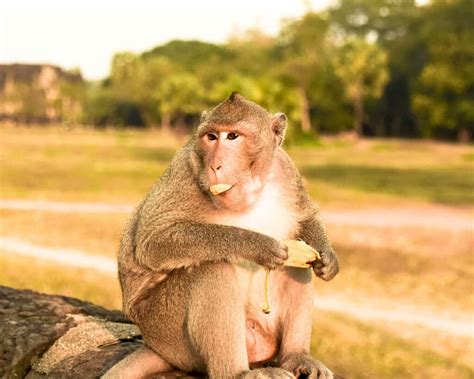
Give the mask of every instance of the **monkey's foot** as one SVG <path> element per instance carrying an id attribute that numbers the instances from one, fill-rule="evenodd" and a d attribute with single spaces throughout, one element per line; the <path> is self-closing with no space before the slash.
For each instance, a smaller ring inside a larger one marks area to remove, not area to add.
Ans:
<path id="1" fill-rule="evenodd" d="M 333 379 L 334 377 L 332 372 L 321 362 L 316 360 L 309 355 L 305 354 L 295 353 L 287 356 L 280 367 L 294 374 L 297 378 L 318 379 Z"/>
<path id="2" fill-rule="evenodd" d="M 283 369 L 279 368 L 268 367 L 266 368 L 256 369 L 246 372 L 241 375 L 239 379 L 295 379 L 295 376 L 291 373 Z"/>

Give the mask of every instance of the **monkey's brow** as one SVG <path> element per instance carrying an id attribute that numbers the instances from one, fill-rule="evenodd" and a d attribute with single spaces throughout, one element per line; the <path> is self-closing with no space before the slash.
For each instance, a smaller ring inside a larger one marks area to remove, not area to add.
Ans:
<path id="1" fill-rule="evenodd" d="M 243 127 L 237 124 L 224 125 L 208 124 L 204 125 L 200 128 L 198 136 L 201 137 L 209 133 L 230 132 L 235 132 L 242 135 L 248 135 L 250 134 L 248 130 L 247 130 Z"/>

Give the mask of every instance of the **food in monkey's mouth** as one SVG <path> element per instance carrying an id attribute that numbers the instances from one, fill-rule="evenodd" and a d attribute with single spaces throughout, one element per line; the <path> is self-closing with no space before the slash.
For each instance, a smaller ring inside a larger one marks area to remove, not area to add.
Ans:
<path id="1" fill-rule="evenodd" d="M 303 268 L 307 268 L 311 267 L 312 262 L 321 259 L 319 253 L 313 248 L 301 240 L 288 240 L 284 242 L 288 248 L 288 259 L 284 262 L 284 266 L 287 266 Z"/>
<path id="2" fill-rule="evenodd" d="M 221 184 L 212 185 L 210 188 L 210 192 L 215 196 L 216 196 L 229 190 L 232 186 L 233 185 L 229 184 L 219 183 Z"/>

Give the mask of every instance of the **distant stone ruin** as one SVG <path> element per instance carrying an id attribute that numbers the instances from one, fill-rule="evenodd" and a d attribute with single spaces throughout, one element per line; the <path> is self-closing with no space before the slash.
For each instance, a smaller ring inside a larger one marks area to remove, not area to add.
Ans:
<path id="1" fill-rule="evenodd" d="M 85 88 L 83 79 L 79 72 L 67 72 L 56 66 L 44 64 L 0 64 L 0 121 L 8 121 L 28 123 L 48 123 L 65 121 L 75 122 L 82 112 L 82 100 Z"/>

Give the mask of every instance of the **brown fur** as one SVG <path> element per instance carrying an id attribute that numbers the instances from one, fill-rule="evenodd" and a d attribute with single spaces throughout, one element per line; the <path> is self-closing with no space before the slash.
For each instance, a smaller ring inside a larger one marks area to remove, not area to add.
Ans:
<path id="1" fill-rule="evenodd" d="M 328 281 L 338 272 L 337 259 L 327 237 L 315 207 L 304 190 L 300 176 L 288 156 L 280 146 L 284 136 L 286 117 L 280 114 L 273 116 L 259 106 L 234 93 L 231 97 L 203 116 L 201 124 L 188 144 L 177 152 L 169 168 L 137 208 L 124 231 L 119 256 L 119 273 L 123 294 L 124 313 L 141 328 L 146 344 L 166 362 L 179 370 L 208 372 L 211 378 L 258 377 L 292 377 L 280 369 L 249 370 L 250 364 L 260 365 L 275 358 L 282 367 L 296 375 L 302 367 L 321 378 L 330 378 L 332 374 L 321 364 L 309 356 L 312 300 L 311 273 L 309 269 L 283 268 L 282 264 L 287 257 L 287 249 L 282 240 L 301 238 L 322 253 L 323 260 L 313 268 L 316 274 Z M 262 266 L 272 269 L 270 301 L 273 311 L 268 317 L 260 311 L 258 304 L 263 294 L 263 271 Z M 217 196 L 210 195 L 209 185 L 233 180 L 231 190 Z M 224 136 L 233 131 L 239 134 L 239 140 L 231 141 Z M 208 133 L 214 133 L 219 139 L 210 138 Z"/>

